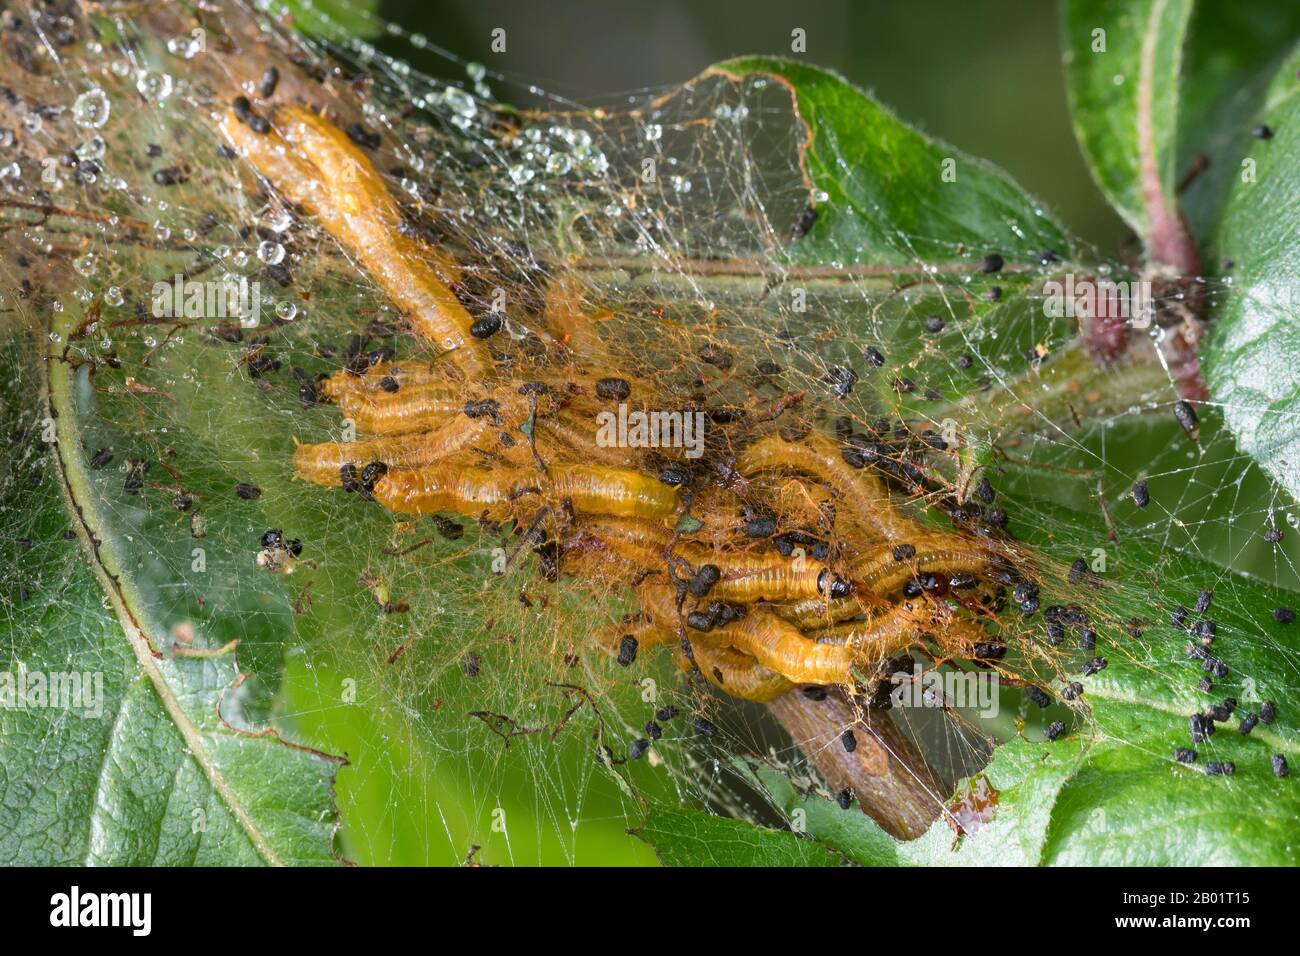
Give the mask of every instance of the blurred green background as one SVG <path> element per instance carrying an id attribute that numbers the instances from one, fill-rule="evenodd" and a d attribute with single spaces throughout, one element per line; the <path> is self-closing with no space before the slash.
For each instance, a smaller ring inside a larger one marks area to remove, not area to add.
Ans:
<path id="1" fill-rule="evenodd" d="M 459 56 L 478 61 L 516 81 L 586 104 L 613 102 L 628 94 L 682 82 L 712 63 L 734 55 L 761 53 L 790 54 L 792 29 L 805 30 L 808 61 L 839 70 L 852 81 L 874 92 L 906 121 L 971 153 L 995 162 L 1046 203 L 1076 233 L 1112 254 L 1125 237 L 1125 227 L 1104 201 L 1084 165 L 1071 130 L 1061 65 L 1055 2 L 936 0 L 920 3 L 903 0 L 820 0 L 796 5 L 776 0 L 740 0 L 624 2 L 461 0 L 381 0 L 378 13 Z M 381 37 L 377 45 L 435 75 L 462 79 L 464 71 L 432 52 L 414 50 L 401 38 Z M 491 32 L 498 27 L 506 30 L 507 52 L 491 53 Z"/>

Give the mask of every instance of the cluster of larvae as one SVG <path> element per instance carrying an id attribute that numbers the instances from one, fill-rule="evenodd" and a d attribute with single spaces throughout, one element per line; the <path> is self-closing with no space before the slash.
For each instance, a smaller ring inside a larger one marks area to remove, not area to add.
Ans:
<path id="1" fill-rule="evenodd" d="M 495 524 L 512 522 L 546 573 L 630 590 L 640 609 L 601 637 L 603 645 L 625 657 L 662 644 L 728 695 L 769 702 L 800 684 L 847 686 L 877 671 L 890 657 L 919 645 L 939 657 L 972 658 L 990 641 L 980 618 L 989 612 L 989 581 L 1005 563 L 993 541 L 933 527 L 908 514 L 849 434 L 834 434 L 795 413 L 712 415 L 705 455 L 689 460 L 679 448 L 610 447 L 597 440 L 599 415 L 622 404 L 641 411 L 682 409 L 690 398 L 651 375 L 640 374 L 603 331 L 610 316 L 584 308 L 584 290 L 571 275 L 552 276 L 525 340 L 503 334 L 500 315 L 473 316 L 456 293 L 464 279 L 456 259 L 416 238 L 369 157 L 329 119 L 304 107 L 284 105 L 259 115 L 243 100 L 220 121 L 223 135 L 281 198 L 314 219 L 378 285 L 405 317 L 426 358 L 389 359 L 341 370 L 319 383 L 319 394 L 356 426 L 357 441 L 298 446 L 293 465 L 301 479 L 355 493 L 397 514 L 461 516 Z"/>

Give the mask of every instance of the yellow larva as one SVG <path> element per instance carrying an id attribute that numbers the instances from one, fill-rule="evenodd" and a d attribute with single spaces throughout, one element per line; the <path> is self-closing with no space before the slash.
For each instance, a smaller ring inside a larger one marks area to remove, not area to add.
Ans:
<path id="1" fill-rule="evenodd" d="M 680 507 L 675 490 L 637 472 L 577 465 L 555 467 L 548 476 L 527 468 L 491 469 L 441 465 L 418 469 L 391 471 L 376 483 L 373 497 L 390 510 L 427 515 L 445 510 L 473 516 L 487 509 L 494 514 L 503 512 L 526 495 L 544 495 L 560 502 L 567 501 L 577 513 L 664 518 Z"/>
<path id="2" fill-rule="evenodd" d="M 958 546 L 952 537 L 943 538 L 927 535 L 913 542 L 916 548 L 915 556 L 905 561 L 895 559 L 890 548 L 860 561 L 853 568 L 854 580 L 868 591 L 883 595 L 896 588 L 925 569 L 940 568 L 947 572 L 978 572 L 987 568 L 994 552 L 983 549 L 973 542 L 968 546 Z"/>
<path id="3" fill-rule="evenodd" d="M 753 659 L 744 653 L 732 647 L 714 647 L 702 642 L 693 642 L 692 651 L 701 674 L 713 684 L 731 695 L 755 702 L 765 703 L 775 699 L 790 691 L 794 685 L 790 680 L 766 667 L 754 664 Z"/>
<path id="4" fill-rule="evenodd" d="M 695 569 L 709 563 L 719 568 L 722 577 L 709 590 L 710 598 L 745 603 L 760 600 L 775 601 L 817 597 L 838 581 L 832 570 L 823 564 L 810 562 L 806 567 L 780 554 L 748 552 L 721 553 L 703 544 L 688 540 L 675 540 L 667 529 L 647 521 L 603 519 L 585 524 L 582 529 L 621 558 L 644 568 L 664 568 L 668 563 L 669 553 Z"/>
<path id="5" fill-rule="evenodd" d="M 441 350 L 454 352 L 453 361 L 469 375 L 483 375 L 487 362 L 479 343 L 469 334 L 473 320 L 432 264 L 444 261 L 442 256 L 399 231 L 400 211 L 372 164 L 340 129 L 309 110 L 290 105 L 276 110 L 274 129 L 259 135 L 230 112 L 221 121 L 221 130 L 259 172 L 291 201 L 310 212 L 330 235 L 340 242 L 401 310 L 408 313 L 415 333 Z"/>
<path id="6" fill-rule="evenodd" d="M 372 462 L 381 462 L 393 469 L 409 469 L 433 464 L 481 440 L 491 427 L 487 420 L 462 418 L 450 422 L 437 431 L 425 433 L 414 439 L 408 436 L 378 438 L 339 443 L 302 444 L 295 449 L 294 468 L 298 476 L 319 485 L 336 486 L 341 485 L 341 468 L 349 463 L 359 469 Z"/>
<path id="7" fill-rule="evenodd" d="M 551 469 L 555 494 L 568 498 L 578 513 L 606 514 L 622 517 L 663 518 L 675 513 L 681 505 L 675 489 L 650 476 L 631 470 L 582 465 L 571 465 Z"/>
<path id="8" fill-rule="evenodd" d="M 688 630 L 687 634 L 692 646 L 731 647 L 749 657 L 761 667 L 779 674 L 792 683 L 839 684 L 848 683 L 854 651 L 850 646 L 818 643 L 804 636 L 797 628 L 773 614 L 769 608 L 760 605 L 751 607 L 742 619 L 709 631 Z M 677 621 L 690 610 L 685 607 L 681 616 L 676 614 L 674 593 L 671 588 L 659 583 L 645 584 L 637 590 L 643 606 L 648 608 L 656 621 L 669 620 Z"/>
<path id="9" fill-rule="evenodd" d="M 381 390 L 385 381 L 390 378 L 401 388 L 438 381 L 445 381 L 445 374 L 436 363 L 414 360 L 380 362 L 361 375 L 343 371 L 325 378 L 318 387 L 320 394 L 329 399 L 337 401 L 342 395 Z"/>
<path id="10" fill-rule="evenodd" d="M 451 416 L 460 414 L 465 406 L 464 389 L 446 382 L 431 382 L 412 386 L 391 393 L 380 390 L 349 392 L 339 395 L 338 406 L 344 417 L 354 422 L 360 431 L 373 435 L 398 435 L 425 430 L 433 426 L 444 424 Z"/>
<path id="11" fill-rule="evenodd" d="M 842 495 L 845 504 L 866 528 L 876 530 L 886 541 L 901 542 L 918 537 L 924 532 L 923 526 L 897 511 L 878 478 L 862 470 L 854 469 L 843 460 L 841 446 L 828 437 L 817 433 L 810 433 L 798 442 L 789 442 L 774 434 L 758 440 L 745 449 L 737 459 L 737 469 L 744 474 L 775 468 L 783 468 L 812 475 L 828 483 Z"/>
<path id="12" fill-rule="evenodd" d="M 850 646 L 819 643 L 804 636 L 802 632 L 762 606 L 751 608 L 745 617 L 720 629 L 731 646 L 753 658 L 762 666 L 781 674 L 794 683 L 831 684 L 849 684 L 855 649 Z"/>

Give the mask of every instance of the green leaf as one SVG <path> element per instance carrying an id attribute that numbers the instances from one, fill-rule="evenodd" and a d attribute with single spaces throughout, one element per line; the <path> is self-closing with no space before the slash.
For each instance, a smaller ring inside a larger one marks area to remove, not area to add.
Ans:
<path id="1" fill-rule="evenodd" d="M 1296 289 L 1300 287 L 1300 239 L 1295 231 L 1294 211 L 1300 198 L 1300 180 L 1294 159 L 1300 144 L 1300 83 L 1295 72 L 1300 65 L 1299 47 L 1277 72 L 1258 119 L 1274 133 L 1272 139 L 1254 139 L 1233 189 L 1215 242 L 1222 255 L 1232 261 L 1230 294 L 1213 327 L 1212 338 L 1202 354 L 1202 366 L 1211 391 L 1240 447 L 1294 496 L 1300 495 L 1300 325 L 1296 319 Z"/>
<path id="2" fill-rule="evenodd" d="M 1175 199 L 1179 84 L 1183 44 L 1193 0 L 1065 0 L 1062 9 L 1062 37 L 1067 85 L 1077 138 L 1101 189 L 1134 231 L 1150 243 L 1153 235 L 1178 219 Z"/>
<path id="3" fill-rule="evenodd" d="M 71 500 L 94 534 L 104 581 L 142 631 L 138 636 L 109 616 L 103 640 L 130 650 L 165 702 L 178 701 L 181 745 L 196 755 L 267 839 L 282 862 L 329 862 L 337 816 L 332 799 L 335 789 L 349 825 L 342 836 L 345 857 L 367 863 L 459 863 L 476 844 L 480 863 L 571 858 L 585 863 L 624 863 L 651 856 L 625 834 L 627 813 L 614 775 L 565 775 L 558 767 L 594 767 L 591 708 L 583 708 L 557 742 L 548 732 L 575 702 L 535 677 L 543 697 L 515 727 L 522 735 L 508 741 L 489 728 L 506 706 L 495 703 L 500 675 L 516 672 L 511 644 L 487 637 L 494 606 L 475 606 L 477 586 L 492 564 L 491 549 L 446 540 L 424 545 L 413 558 L 400 552 L 414 542 L 387 514 L 293 480 L 294 431 L 315 438 L 338 426 L 329 408 L 302 410 L 295 381 L 286 368 L 266 392 L 238 364 L 244 353 L 197 323 L 174 335 L 166 350 L 152 350 L 166 331 L 136 336 L 120 332 L 113 348 L 116 368 L 102 362 L 91 372 L 99 342 L 76 332 L 81 320 L 71 308 L 53 350 L 81 363 L 48 362 L 61 451 L 70 473 Z M 274 355 L 292 364 L 319 362 L 310 343 L 344 337 L 352 316 L 330 298 L 356 292 L 328 275 L 305 276 L 320 314 L 267 333 Z M 579 801 L 596 819 L 584 823 L 580 857 L 551 822 L 557 806 Z M 301 556 L 274 567 L 259 563 L 260 538 L 270 528 L 304 544 Z M 332 788 L 336 759 L 278 741 L 278 734 L 347 755 L 349 765 Z M 143 488 L 133 494 L 126 489 L 127 459 L 149 461 Z M 121 726 L 122 745 L 148 749 L 153 738 L 135 739 L 136 724 Z M 470 650 L 481 656 L 482 681 L 461 666 Z M 114 461 L 98 469 L 88 464 L 100 449 L 113 449 Z M 20 809 L 12 822 L 25 829 L 40 826 Z M 468 586 L 429 587 L 438 573 Z M 55 732 L 47 719 L 25 746 Z M 406 611 L 388 613 L 377 598 L 382 586 L 385 605 L 408 604 Z M 99 606 L 97 591 L 76 598 L 87 607 Z M 182 659 L 178 648 L 214 656 Z M 240 496 L 241 483 L 256 487 L 256 497 Z M 237 642 L 239 672 L 226 648 Z M 51 798 L 70 799 L 60 785 Z M 494 813 L 510 825 L 498 831 Z M 191 503 L 178 512 L 178 494 Z"/>
<path id="4" fill-rule="evenodd" d="M 834 72 L 775 57 L 746 57 L 723 62 L 712 69 L 729 77 L 771 79 L 789 88 L 805 132 L 801 165 L 814 190 L 823 194 L 814 201 L 818 215 L 808 241 L 795 242 L 792 255 L 797 262 L 886 264 L 917 269 L 924 263 L 970 262 L 988 253 L 999 253 L 1010 263 L 1034 263 L 1044 250 L 1067 251 L 1067 238 L 1035 199 L 1026 194 L 1000 169 L 910 128 L 879 102 Z"/>
<path id="5" fill-rule="evenodd" d="M 1243 0 L 1233 3 L 1201 2 L 1195 4 L 1186 40 L 1178 129 L 1178 174 L 1185 175 L 1197 165 L 1200 154 L 1209 162 L 1180 199 L 1197 236 L 1211 241 L 1229 191 L 1241 174 L 1241 160 L 1250 149 L 1252 127 L 1260 121 L 1258 113 L 1270 84 L 1300 34 L 1300 5 L 1275 3 L 1271 0 Z"/>
<path id="6" fill-rule="evenodd" d="M 1103 591 L 1094 608 L 1097 651 L 1076 654 L 1065 679 L 1081 681 L 1087 708 L 1060 739 L 1047 743 L 1039 727 L 995 748 L 992 761 L 980 773 L 996 796 L 996 805 L 982 826 L 960 837 L 943 817 L 920 839 L 897 846 L 897 862 L 919 865 L 1295 865 L 1300 859 L 1293 822 L 1300 813 L 1300 794 L 1292 779 L 1273 776 L 1271 756 L 1281 753 L 1293 767 L 1300 758 L 1300 723 L 1291 700 L 1300 675 L 1300 641 L 1271 617 L 1271 608 L 1294 601 L 1296 595 L 1243 579 L 1224 580 L 1221 571 L 1201 560 L 1163 555 L 1156 542 L 1126 540 L 1119 559 L 1103 576 Z M 1193 605 L 1200 585 L 1215 586 L 1212 616 L 1218 623 L 1218 636 L 1210 651 L 1230 665 L 1228 676 L 1214 679 L 1213 694 L 1199 692 L 1200 660 L 1187 656 L 1187 630 L 1170 626 L 1165 618 L 1177 604 Z M 862 815 L 838 813 L 831 802 L 815 797 L 824 813 L 809 817 L 808 833 L 859 862 L 889 864 L 877 851 L 880 830 Z M 1106 528 L 1075 516 L 1073 523 L 1053 528 L 1053 535 L 1077 545 L 1071 551 L 1027 529 L 1017 530 L 1061 561 L 1106 539 Z M 1206 741 L 1195 745 L 1189 738 L 1189 715 L 1231 696 L 1238 700 L 1237 712 Z M 1243 736 L 1236 729 L 1241 717 L 1271 698 L 1278 706 L 1278 719 Z M 1081 664 L 1096 653 L 1108 661 L 1104 671 L 1083 677 Z M 1228 777 L 1206 775 L 1208 762 L 1233 762 L 1236 774 Z M 1172 759 L 1179 746 L 1197 750 L 1197 762 L 1186 766 Z M 1141 636 L 1129 634 L 1125 621 L 1141 619 Z M 788 785 L 774 783 L 775 792 L 789 794 Z"/>
<path id="7" fill-rule="evenodd" d="M 218 712 L 237 675 L 232 656 L 185 660 L 155 656 L 149 646 L 163 637 L 117 569 L 118 544 L 106 526 L 101 500 L 87 494 L 89 478 L 73 405 L 85 376 L 57 359 L 43 360 L 39 338 L 9 327 L 0 346 L 6 435 L 17 436 L 6 448 L 0 495 L 0 568 L 5 584 L 0 600 L 0 648 L 9 666 L 0 676 L 0 696 L 10 692 L 0 719 L 0 859 L 7 865 L 193 865 L 316 864 L 334 862 L 333 835 L 338 821 L 330 789 L 339 760 L 265 736 L 246 735 L 224 724 Z M 31 401 L 43 391 L 43 370 L 50 370 L 51 413 Z M 34 697 L 39 682 L 50 688 L 57 682 L 67 693 Z M 97 543 L 94 568 L 82 549 L 91 534 Z M 77 502 L 72 513 L 65 508 L 64 495 Z"/>
<path id="8" fill-rule="evenodd" d="M 1095 598 L 1088 603 L 1098 638 L 1095 652 L 1074 652 L 1064 680 L 1079 680 L 1089 711 L 1056 743 L 1022 739 L 998 749 L 986 773 L 1002 795 L 993 825 L 965 838 L 957 852 L 949 855 L 930 834 L 930 861 L 955 857 L 967 862 L 1001 855 L 1008 845 L 1020 848 L 1022 862 L 1144 865 L 1295 864 L 1300 858 L 1292 824 L 1300 810 L 1300 789 L 1272 774 L 1271 756 L 1282 753 L 1293 764 L 1300 749 L 1300 717 L 1288 701 L 1300 675 L 1300 643 L 1293 627 L 1273 620 L 1272 608 L 1294 605 L 1296 595 L 1246 578 L 1232 577 L 1205 561 L 1163 549 L 1161 539 L 1144 532 L 1140 515 L 1120 513 L 1117 527 L 1122 546 L 1114 548 L 1098 514 L 1058 512 L 1050 533 L 1026 524 L 1012 530 L 1064 566 L 1077 554 L 1089 554 L 1095 546 L 1112 549 Z M 1229 666 L 1207 695 L 1197 688 L 1204 671 L 1200 658 L 1190 656 L 1187 627 L 1170 626 L 1169 615 L 1180 605 L 1190 609 L 1204 586 L 1214 591 L 1209 617 L 1217 623 L 1217 636 L 1208 651 Z M 1232 696 L 1238 711 L 1202 744 L 1190 741 L 1190 715 Z M 1264 699 L 1277 702 L 1278 719 L 1243 736 L 1236 728 L 1244 713 L 1258 713 Z M 1232 778 L 1206 775 L 1206 763 L 1228 761 L 1236 766 Z M 1196 749 L 1198 762 L 1186 766 L 1172 759 L 1178 746 Z M 1083 676 L 1082 664 L 1096 654 L 1107 660 L 1104 670 Z M 1015 816 L 1006 832 L 1001 818 L 1005 809 Z M 1017 500 L 1015 508 L 1034 510 L 1032 501 Z"/>
<path id="9" fill-rule="evenodd" d="M 305 34 L 329 41 L 340 42 L 356 38 L 371 38 L 379 36 L 383 29 L 383 22 L 376 14 L 378 0 L 283 0 L 283 5 L 291 16 L 294 28 Z"/>
<path id="10" fill-rule="evenodd" d="M 790 832 L 767 829 L 744 821 L 716 816 L 702 811 L 665 809 L 652 812 L 645 824 L 631 832 L 652 846 L 660 860 L 665 866 L 699 866 L 722 867 L 751 866 L 784 867 L 817 867 L 841 865 L 841 859 L 826 847 Z"/>
<path id="11" fill-rule="evenodd" d="M 892 866 L 901 864 L 900 844 L 854 806 L 846 810 L 827 798 L 798 790 L 788 776 L 778 773 L 770 767 L 759 767 L 752 770 L 746 767 L 747 775 L 786 817 L 808 833 L 814 834 L 817 842 L 831 848 L 856 864 L 863 866 Z"/>
<path id="12" fill-rule="evenodd" d="M 1009 865 L 1030 866 L 1044 862 L 1043 853 L 1059 796 L 1077 770 L 1089 742 L 1080 738 L 1065 739 L 1049 745 L 1019 737 L 997 747 L 991 762 L 975 779 L 984 781 L 996 796 L 996 804 L 986 823 L 959 838 L 946 818 L 940 818 L 923 837 L 900 848 L 900 857 L 916 865 L 1003 866 Z"/>

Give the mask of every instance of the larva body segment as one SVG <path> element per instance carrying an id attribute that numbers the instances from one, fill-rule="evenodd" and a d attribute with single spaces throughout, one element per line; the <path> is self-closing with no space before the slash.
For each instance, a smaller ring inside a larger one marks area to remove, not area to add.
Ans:
<path id="1" fill-rule="evenodd" d="M 641 462 L 642 456 L 638 449 L 614 446 L 604 447 L 592 443 L 588 434 L 564 419 L 553 418 L 538 422 L 537 427 L 539 441 L 545 441 L 571 456 L 594 460 L 606 465 L 619 468 L 632 468 Z"/>
<path id="2" fill-rule="evenodd" d="M 804 636 L 800 630 L 765 608 L 757 607 L 740 620 L 722 628 L 731 646 L 755 659 L 762 666 L 779 673 L 795 683 L 842 685 L 850 682 L 854 653 L 853 646 L 819 643 Z"/>
<path id="3" fill-rule="evenodd" d="M 708 631 L 691 629 L 686 632 L 692 646 L 729 647 L 749 657 L 761 667 L 779 674 L 792 683 L 843 684 L 849 681 L 854 649 L 846 645 L 820 644 L 807 638 L 795 627 L 779 618 L 767 606 L 755 605 L 740 619 Z M 677 629 L 692 609 L 688 605 L 678 614 L 672 589 L 660 583 L 642 585 L 637 594 L 656 622 L 673 621 Z"/>
<path id="4" fill-rule="evenodd" d="M 315 484 L 326 486 L 340 486 L 342 466 L 352 465 L 359 469 L 372 462 L 381 462 L 391 469 L 410 469 L 434 464 L 483 439 L 492 426 L 484 419 L 459 418 L 448 423 L 436 431 L 423 434 L 413 439 L 406 436 L 378 438 L 339 443 L 302 444 L 295 449 L 294 466 L 297 475 Z"/>
<path id="5" fill-rule="evenodd" d="M 389 471 L 374 484 L 373 496 L 382 506 L 396 512 L 423 515 L 451 512 L 470 517 L 486 514 L 494 520 L 502 520 L 510 513 L 512 504 L 525 495 L 540 492 L 541 486 L 536 477 L 517 470 L 490 470 L 485 468 L 434 465 L 429 467 Z"/>
<path id="6" fill-rule="evenodd" d="M 295 150 L 273 129 L 261 135 L 240 121 L 234 112 L 224 113 L 219 123 L 220 130 L 233 147 L 245 155 L 260 175 L 274 186 L 283 198 L 316 216 L 324 228 L 333 235 L 335 228 L 341 228 L 338 211 L 332 207 L 320 175 L 310 162 Z"/>
<path id="7" fill-rule="evenodd" d="M 897 511 L 889 500 L 888 493 L 875 476 L 851 467 L 842 457 L 842 447 L 827 437 L 814 432 L 797 442 L 789 442 L 776 434 L 769 435 L 756 441 L 743 451 L 737 460 L 737 469 L 745 474 L 777 468 L 787 469 L 811 475 L 829 483 L 842 497 L 846 507 L 856 515 L 865 527 L 872 528 L 887 541 L 896 542 L 918 537 L 924 532 L 921 525 Z"/>
<path id="8" fill-rule="evenodd" d="M 710 595 L 718 599 L 748 603 L 759 600 L 776 601 L 813 597 L 820 594 L 833 572 L 822 564 L 799 569 L 793 568 L 787 558 L 775 563 L 770 558 L 760 559 L 755 556 L 729 556 L 715 558 L 723 572 L 722 579 L 710 590 Z M 742 559 L 738 566 L 736 558 Z"/>
<path id="9" fill-rule="evenodd" d="M 429 382 L 408 387 L 392 393 L 380 390 L 347 392 L 339 396 L 338 405 L 342 414 L 355 423 L 359 430 L 374 435 L 401 435 L 419 431 L 444 423 L 452 416 L 460 413 L 465 407 L 464 390 L 452 384 L 443 382 Z"/>
<path id="10" fill-rule="evenodd" d="M 582 522 L 573 535 L 564 541 L 565 550 L 586 553 L 596 549 L 638 568 L 651 569 L 663 567 L 673 538 L 672 534 L 659 523 L 640 518 L 619 518 L 603 516 L 601 518 Z"/>
<path id="11" fill-rule="evenodd" d="M 695 569 L 710 563 L 719 568 L 721 577 L 707 592 L 711 598 L 746 603 L 760 600 L 775 601 L 817 597 L 837 580 L 832 569 L 811 561 L 807 567 L 779 554 L 746 552 L 720 553 L 701 543 L 688 540 L 674 540 L 673 535 L 661 525 L 635 519 L 605 520 L 584 526 L 583 531 L 625 561 L 648 569 L 664 567 L 671 557 L 682 560 Z"/>
<path id="12" fill-rule="evenodd" d="M 703 676 L 720 689 L 731 695 L 754 702 L 767 703 L 789 692 L 795 686 L 790 680 L 766 667 L 754 664 L 751 657 L 733 647 L 715 647 L 702 642 L 695 642 L 692 646 L 695 662 Z M 682 663 L 689 668 L 689 662 L 685 661 L 683 653 Z"/>
<path id="13" fill-rule="evenodd" d="M 923 604 L 919 606 L 898 605 L 864 621 L 847 621 L 809 632 L 810 636 L 822 643 L 852 647 L 860 658 L 873 660 L 884 659 L 906 649 L 917 641 L 922 631 L 934 618 Z"/>
<path id="14" fill-rule="evenodd" d="M 860 587 L 851 596 L 838 600 L 832 600 L 821 596 L 800 599 L 774 605 L 774 610 L 779 616 L 802 629 L 823 628 L 893 605 Z"/>
<path id="15" fill-rule="evenodd" d="M 920 572 L 932 569 L 943 569 L 946 573 L 959 572 L 977 573 L 987 568 L 994 555 L 992 551 L 986 551 L 973 542 L 968 546 L 955 546 L 952 538 L 942 539 L 928 534 L 918 540 L 916 555 L 904 561 L 897 560 L 891 547 L 859 560 L 853 567 L 854 580 L 860 587 L 881 596 L 897 588 Z"/>
<path id="16" fill-rule="evenodd" d="M 399 389 L 439 381 L 445 381 L 445 374 L 437 364 L 418 360 L 379 362 L 360 375 L 345 371 L 327 377 L 320 383 L 319 390 L 324 397 L 336 401 L 345 394 L 362 393 L 386 389 L 389 380 Z"/>
<path id="17" fill-rule="evenodd" d="M 618 517 L 641 518 L 664 518 L 674 513 L 681 506 L 676 490 L 651 477 L 635 471 L 584 465 L 570 465 L 551 470 L 555 493 L 571 501 L 576 512 L 592 514 L 608 514 Z"/>
<path id="18" fill-rule="evenodd" d="M 486 509 L 495 517 L 526 495 L 543 494 L 569 502 L 577 513 L 610 514 L 615 516 L 661 518 L 673 513 L 679 505 L 674 491 L 637 472 L 573 465 L 553 468 L 549 477 L 528 469 L 495 469 L 435 465 L 430 467 L 390 472 L 376 483 L 373 497 L 387 508 L 404 513 L 431 514 L 447 510 L 474 517 Z"/>

